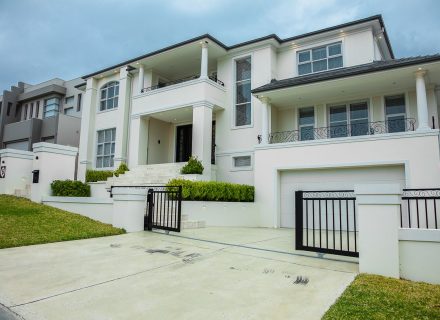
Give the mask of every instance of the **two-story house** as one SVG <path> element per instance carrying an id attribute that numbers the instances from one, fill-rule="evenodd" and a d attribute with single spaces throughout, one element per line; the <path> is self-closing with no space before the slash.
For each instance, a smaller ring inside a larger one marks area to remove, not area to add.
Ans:
<path id="1" fill-rule="evenodd" d="M 439 136 L 439 115 L 440 55 L 395 59 L 381 15 L 368 18 L 285 39 L 271 35 L 231 46 L 226 45 L 209 35 L 203 35 L 90 74 L 83 77 L 87 82 L 83 109 L 79 161 L 79 177 L 84 179 L 86 169 L 113 169 L 123 162 L 140 172 L 143 167 L 153 173 L 156 164 L 169 164 L 162 167 L 170 171 L 193 155 L 197 156 L 205 166 L 204 178 L 256 185 L 256 201 L 260 206 L 262 226 L 293 227 L 294 190 L 319 190 L 352 189 L 356 183 L 398 183 L 407 187 L 436 187 L 440 182 Z"/>
<path id="2" fill-rule="evenodd" d="M 18 149 L 28 151 L 32 151 L 32 145 L 37 142 L 47 142 L 78 147 L 81 121 L 81 112 L 83 89 L 85 85 L 84 81 L 80 78 L 67 81 L 56 78 L 38 84 L 32 85 L 20 82 L 9 90 L 4 90 L 0 98 L 0 148 Z"/>

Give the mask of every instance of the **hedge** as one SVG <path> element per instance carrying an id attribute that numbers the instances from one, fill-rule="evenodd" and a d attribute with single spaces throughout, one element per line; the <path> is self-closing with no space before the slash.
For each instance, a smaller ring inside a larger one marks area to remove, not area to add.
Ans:
<path id="1" fill-rule="evenodd" d="M 56 180 L 51 183 L 52 194 L 53 196 L 76 197 L 90 197 L 90 186 L 80 181 L 64 180 Z"/>
<path id="2" fill-rule="evenodd" d="M 192 156 L 193 157 L 190 157 L 187 163 L 181 170 L 181 174 L 202 174 L 204 169 L 204 168 L 201 162 L 197 158 Z"/>
<path id="3" fill-rule="evenodd" d="M 87 170 L 86 173 L 86 182 L 91 182 L 106 181 L 107 179 L 108 178 L 113 176 L 113 171 L 92 170 Z"/>
<path id="4" fill-rule="evenodd" d="M 236 184 L 223 182 L 209 181 L 193 181 L 181 179 L 173 179 L 168 182 L 167 186 L 182 186 L 182 196 L 183 200 L 196 201 L 215 201 L 238 202 L 254 202 L 254 187 L 249 185 Z"/>

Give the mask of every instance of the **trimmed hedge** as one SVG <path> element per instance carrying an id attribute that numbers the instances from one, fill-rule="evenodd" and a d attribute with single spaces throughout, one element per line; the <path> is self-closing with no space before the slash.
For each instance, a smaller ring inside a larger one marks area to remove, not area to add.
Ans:
<path id="1" fill-rule="evenodd" d="M 182 186 L 182 196 L 183 200 L 196 201 L 214 201 L 237 202 L 254 202 L 254 187 L 249 185 L 236 184 L 223 182 L 209 181 L 193 181 L 181 179 L 173 179 L 168 182 L 167 186 Z"/>
<path id="2" fill-rule="evenodd" d="M 204 169 L 204 168 L 201 162 L 195 157 L 191 156 L 188 161 L 186 165 L 181 169 L 181 174 L 202 174 Z"/>
<path id="3" fill-rule="evenodd" d="M 93 170 L 87 170 L 86 173 L 86 182 L 91 182 L 106 181 L 107 179 L 108 178 L 113 176 L 113 171 L 109 171 Z"/>
<path id="4" fill-rule="evenodd" d="M 74 197 L 90 197 L 90 186 L 80 181 L 64 180 L 56 180 L 51 183 L 52 194 L 53 196 Z"/>
<path id="5" fill-rule="evenodd" d="M 120 174 L 124 174 L 126 171 L 130 171 L 129 170 L 128 166 L 124 163 L 121 163 L 118 168 L 118 169 L 114 171 L 114 175 L 117 177 L 119 177 Z"/>

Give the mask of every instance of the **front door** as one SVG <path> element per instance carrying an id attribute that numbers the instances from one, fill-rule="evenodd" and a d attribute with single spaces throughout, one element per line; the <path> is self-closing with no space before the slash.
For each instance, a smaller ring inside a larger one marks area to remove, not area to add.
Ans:
<path id="1" fill-rule="evenodd" d="M 188 161 L 192 153 L 192 125 L 185 125 L 181 126 L 178 126 L 176 131 L 176 162 L 184 162 Z"/>

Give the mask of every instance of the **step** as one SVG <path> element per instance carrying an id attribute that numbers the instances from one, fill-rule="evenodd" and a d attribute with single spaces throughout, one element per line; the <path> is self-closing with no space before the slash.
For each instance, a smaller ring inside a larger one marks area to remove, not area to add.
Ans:
<path id="1" fill-rule="evenodd" d="M 197 220 L 185 220 L 187 221 L 182 221 L 181 225 L 181 229 L 193 229 L 204 228 L 206 227 L 206 223 L 205 221 Z"/>

